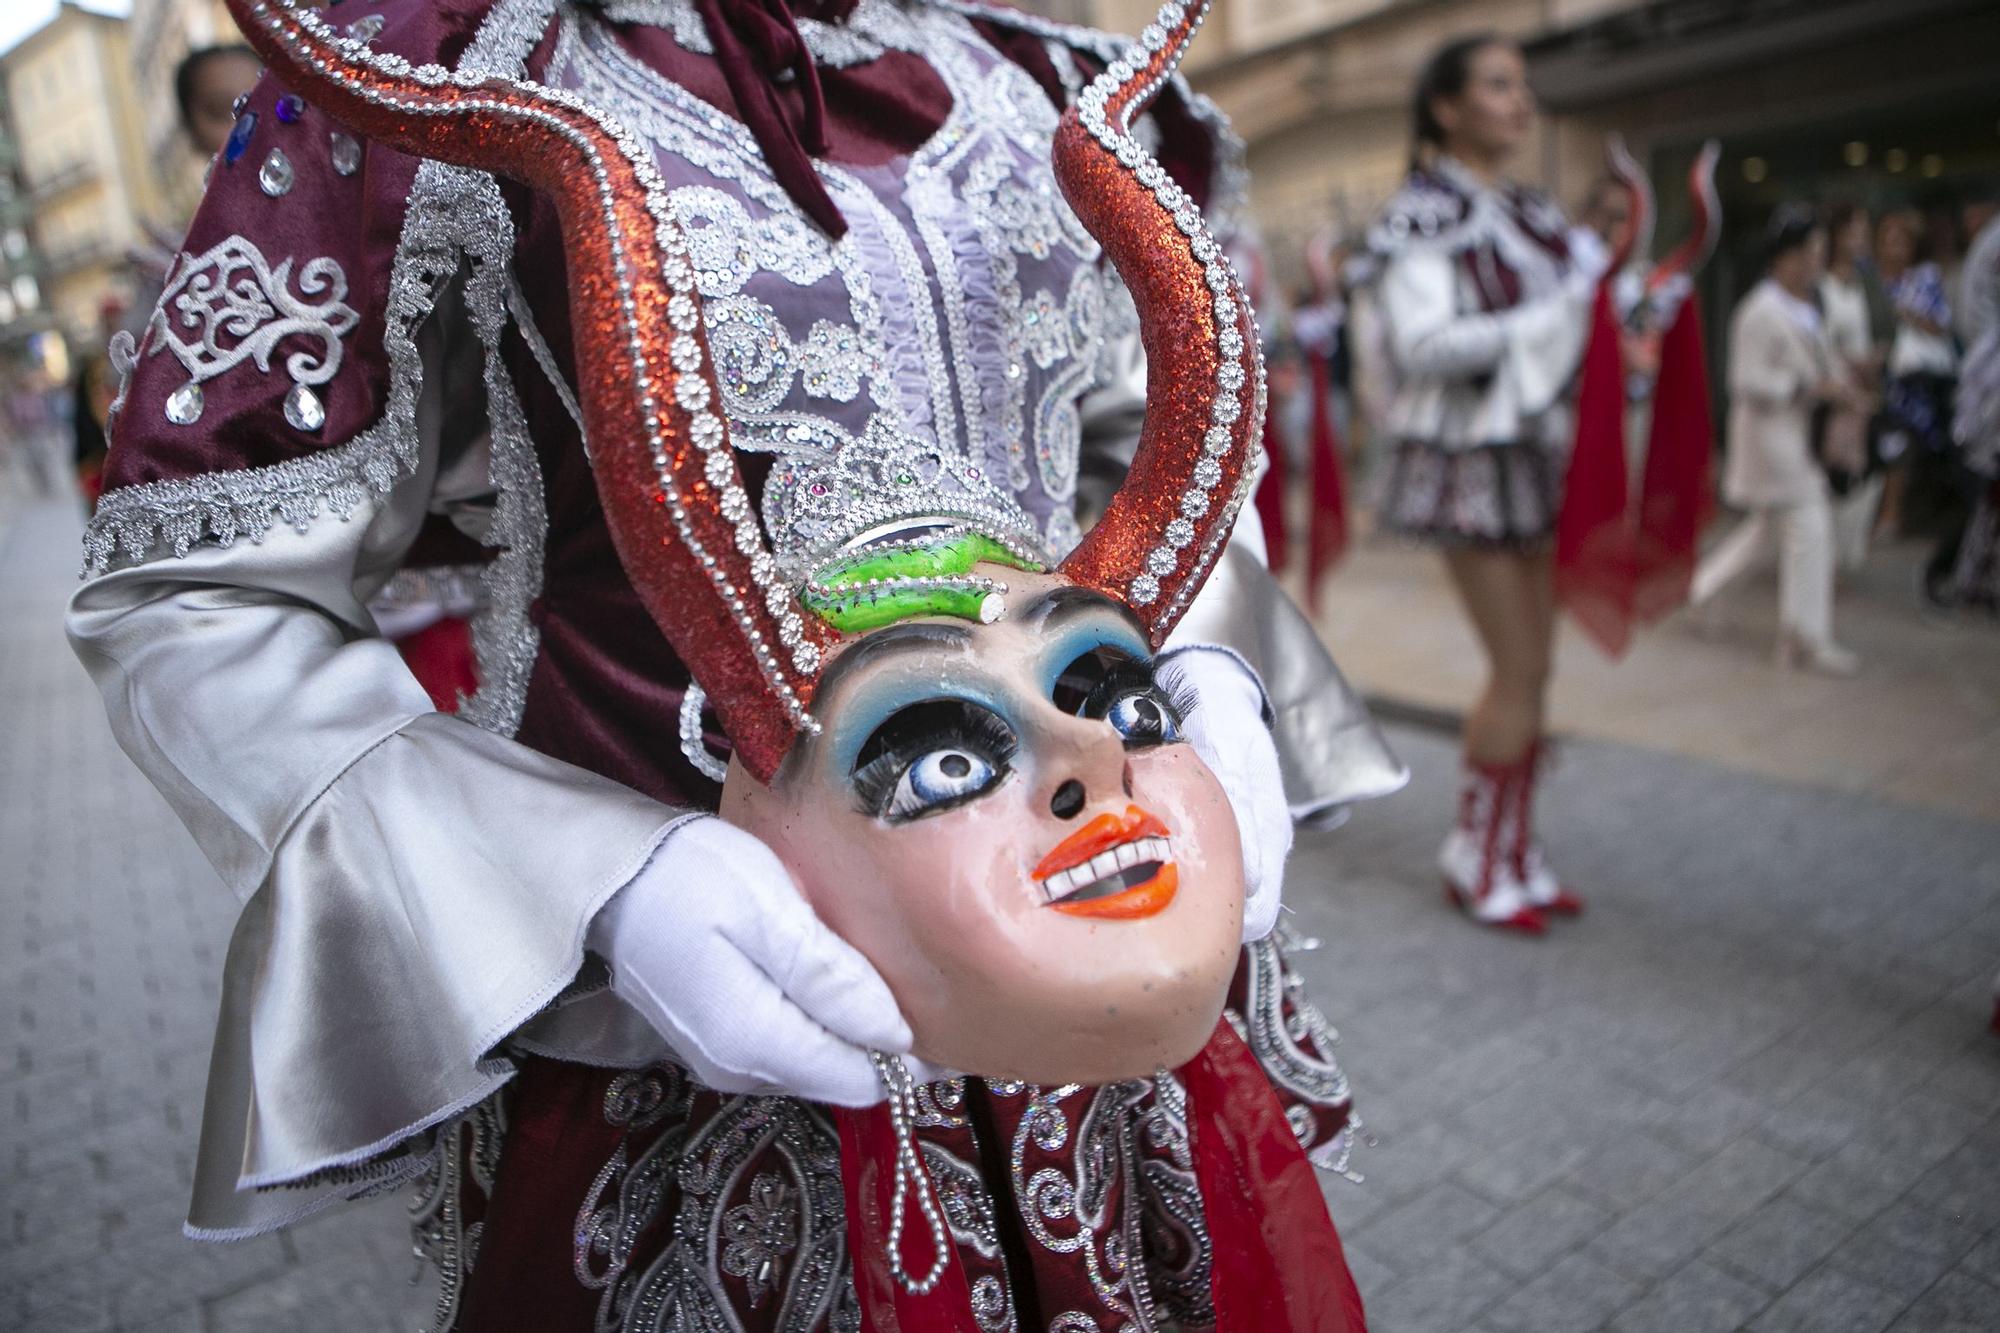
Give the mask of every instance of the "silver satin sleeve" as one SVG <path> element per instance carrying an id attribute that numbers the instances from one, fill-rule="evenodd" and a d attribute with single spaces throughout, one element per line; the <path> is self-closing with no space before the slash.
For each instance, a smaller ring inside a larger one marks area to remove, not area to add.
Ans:
<path id="1" fill-rule="evenodd" d="M 363 501 L 346 520 L 324 513 L 300 530 L 280 523 L 260 543 L 211 544 L 115 569 L 86 583 L 71 600 L 68 627 L 74 648 L 100 688 L 117 741 L 162 792 L 243 907 L 228 952 L 189 1230 L 214 1239 L 251 1234 L 407 1174 L 422 1164 L 427 1129 L 493 1092 L 514 1068 L 496 1048 L 539 1014 L 544 1043 L 566 1045 L 557 997 L 576 993 L 586 927 L 595 911 L 642 868 L 678 814 L 635 791 L 434 710 L 393 646 L 376 635 L 365 601 L 394 570 L 440 491 L 485 486 L 482 436 L 443 446 L 442 373 L 427 373 L 418 412 L 420 465 L 385 497 Z M 604 1015 L 601 993 L 580 995 L 571 1028 L 602 1029 L 606 1045 L 644 1045 L 625 1014 Z M 424 336 L 427 371 L 449 354 L 435 319 Z"/>
<path id="2" fill-rule="evenodd" d="M 1316 824 L 1334 821 L 1349 804 L 1398 791 L 1409 778 L 1362 701 L 1346 681 L 1313 626 L 1267 570 L 1260 526 L 1247 507 L 1212 573 L 1170 638 L 1175 649 L 1211 644 L 1227 649 L 1258 676 L 1269 704 L 1287 798 L 1295 819 Z M 1082 402 L 1083 443 L 1079 471 L 1079 517 L 1087 523 L 1099 515 L 1132 461 L 1144 412 L 1146 360 L 1136 332 L 1105 350 L 1110 372 Z"/>

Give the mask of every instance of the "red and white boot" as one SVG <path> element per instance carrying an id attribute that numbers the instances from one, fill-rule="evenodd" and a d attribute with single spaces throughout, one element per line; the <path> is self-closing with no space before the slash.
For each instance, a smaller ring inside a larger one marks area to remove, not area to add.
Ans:
<path id="1" fill-rule="evenodd" d="M 1568 916 L 1580 915 L 1584 907 L 1583 900 L 1565 888 L 1544 858 L 1534 827 L 1533 810 L 1534 792 L 1547 765 L 1549 754 L 1547 741 L 1538 739 L 1521 764 L 1521 778 L 1515 791 L 1508 838 L 1514 871 L 1531 905 L 1540 912 Z"/>
<path id="2" fill-rule="evenodd" d="M 1458 821 L 1445 840 L 1438 857 L 1448 899 L 1475 921 L 1495 928 L 1540 935 L 1546 928 L 1541 912 L 1534 907 L 1517 872 L 1510 830 L 1518 801 L 1517 789 L 1526 778 L 1526 762 L 1504 765 L 1487 765 L 1465 760 Z"/>

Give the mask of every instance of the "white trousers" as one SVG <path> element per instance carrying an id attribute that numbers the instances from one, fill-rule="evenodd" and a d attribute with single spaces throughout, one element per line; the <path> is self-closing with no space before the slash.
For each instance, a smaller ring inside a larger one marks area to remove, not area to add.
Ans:
<path id="1" fill-rule="evenodd" d="M 1829 499 L 1823 494 L 1796 504 L 1757 509 L 1702 559 L 1692 580 L 1691 601 L 1702 605 L 1740 575 L 1762 562 L 1774 546 L 1779 562 L 1779 625 L 1811 646 L 1830 643 L 1836 553 L 1833 514 Z"/>

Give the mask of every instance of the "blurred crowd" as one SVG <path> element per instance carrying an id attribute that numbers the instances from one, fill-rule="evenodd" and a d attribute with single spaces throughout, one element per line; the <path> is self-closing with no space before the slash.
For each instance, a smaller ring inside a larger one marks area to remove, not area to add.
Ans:
<path id="1" fill-rule="evenodd" d="M 2000 597 L 1992 502 L 2000 379 L 2000 181 L 1970 186 L 1951 204 L 1872 211 L 1853 201 L 1793 202 L 1776 209 L 1761 235 L 1762 279 L 1741 295 L 1713 356 L 1723 458 L 1718 465 L 1720 495 L 1750 518 L 1713 549 L 1694 590 L 1702 602 L 1769 553 L 1831 587 L 1837 572 L 1859 569 L 1876 542 L 1907 538 L 1928 544 L 1914 593 L 1930 610 L 1995 609 Z M 1346 518 L 1316 512 L 1351 492 L 1366 509 L 1383 456 L 1380 408 L 1388 396 L 1377 316 L 1357 286 L 1354 248 L 1331 226 L 1306 245 L 1305 280 L 1287 293 L 1266 287 L 1258 306 L 1265 329 L 1273 408 L 1266 430 L 1276 464 L 1286 472 L 1290 526 L 1336 527 L 1343 537 L 1301 553 L 1315 584 L 1345 543 Z M 1630 238 L 1630 207 L 1623 186 L 1606 176 L 1576 202 L 1575 219 L 1616 251 Z M 1807 389 L 1784 415 L 1728 410 L 1738 398 L 1749 398 L 1786 355 L 1804 350 L 1814 367 Z M 1631 400 L 1640 412 L 1659 356 L 1657 336 L 1634 331 L 1622 340 Z M 1792 476 L 1767 446 L 1772 432 L 1798 433 L 1813 474 Z M 1760 340 L 1752 300 L 1789 318 L 1800 339 Z M 1274 559 L 1295 557 L 1266 502 Z M 1358 473 L 1360 486 L 1324 481 L 1331 460 Z M 1845 671 L 1854 663 L 1836 652 L 1821 665 Z M 1269 260 L 1259 254 L 1250 269 L 1260 279 Z"/>

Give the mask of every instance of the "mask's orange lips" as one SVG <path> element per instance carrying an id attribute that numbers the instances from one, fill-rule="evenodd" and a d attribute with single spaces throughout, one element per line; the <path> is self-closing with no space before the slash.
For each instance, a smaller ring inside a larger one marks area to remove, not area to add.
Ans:
<path id="1" fill-rule="evenodd" d="M 1158 817 L 1132 804 L 1123 814 L 1101 814 L 1053 848 L 1030 873 L 1048 897 L 1048 905 L 1065 914 L 1094 919 L 1127 920 L 1147 918 L 1167 908 L 1178 890 L 1178 872 L 1170 857 L 1170 830 Z"/>

